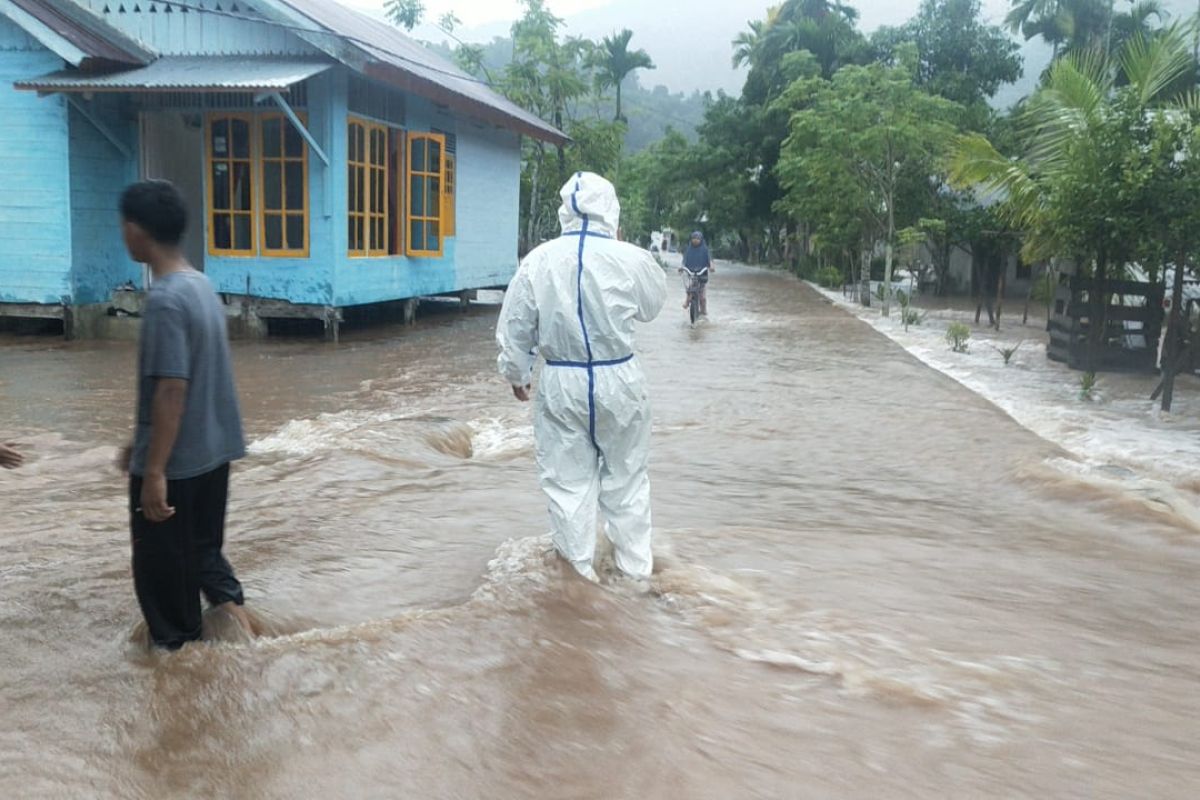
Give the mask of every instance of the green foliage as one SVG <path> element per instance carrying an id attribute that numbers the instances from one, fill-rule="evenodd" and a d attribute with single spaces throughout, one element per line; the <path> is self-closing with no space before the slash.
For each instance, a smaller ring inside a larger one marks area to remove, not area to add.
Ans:
<path id="1" fill-rule="evenodd" d="M 1012 9 L 1005 21 L 1012 32 L 1023 34 L 1025 39 L 1040 38 L 1054 47 L 1056 55 L 1089 50 L 1116 52 L 1133 40 L 1152 38 L 1166 17 L 1163 7 L 1157 0 L 1129 0 L 1125 10 L 1119 11 L 1114 0 L 1011 0 Z"/>
<path id="2" fill-rule="evenodd" d="M 564 131 L 573 127 L 572 107 L 577 100 L 589 92 L 593 82 L 590 69 L 594 61 L 595 44 L 585 39 L 559 36 L 564 21 L 552 13 L 543 0 L 522 0 L 526 12 L 512 26 L 513 57 L 504 72 L 500 88 L 513 101 Z M 522 178 L 522 231 L 523 249 L 528 249 L 557 232 L 558 190 L 570 174 L 568 146 L 560 144 L 552 155 L 543 142 L 525 139 Z"/>
<path id="3" fill-rule="evenodd" d="M 916 87 L 909 72 L 877 63 L 865 67 L 845 66 L 829 80 L 817 78 L 794 81 L 774 106 L 790 115 L 790 134 L 783 144 L 776 172 L 785 194 L 774 207 L 792 220 L 803 221 L 825 246 L 840 252 L 873 250 L 876 242 L 895 243 L 899 228 L 917 223 L 932 199 L 929 176 L 935 173 L 946 144 L 951 140 L 958 107 L 943 98 L 933 96 Z"/>
<path id="4" fill-rule="evenodd" d="M 423 0 L 385 0 L 384 7 L 385 14 L 392 23 L 411 31 L 422 22 L 425 11 Z"/>
<path id="5" fill-rule="evenodd" d="M 1172 177 L 1195 171 L 1192 158 L 1181 168 L 1175 161 L 1183 141 L 1177 134 L 1163 133 L 1167 117 L 1153 111 L 1171 102 L 1179 79 L 1193 70 L 1189 42 L 1181 30 L 1166 32 L 1151 41 L 1133 40 L 1111 60 L 1098 51 L 1076 51 L 1056 61 L 1047 73 L 1045 85 L 1029 100 L 1016 122 L 1019 158 L 1007 158 L 980 133 L 961 137 L 952 159 L 951 178 L 962 188 L 976 187 L 1004 201 L 997 208 L 1008 222 L 1025 233 L 1024 255 L 1032 261 L 1060 256 L 1098 265 L 1102 271 L 1108 264 L 1124 265 L 1143 251 L 1147 231 L 1161 232 L 1160 222 L 1196 205 L 1195 195 L 1169 189 Z M 1186 205 L 1164 215 L 1160 198 L 1167 196 Z M 1190 119 L 1192 112 L 1183 108 L 1173 113 Z M 1160 134 L 1173 142 L 1154 144 Z"/>
<path id="6" fill-rule="evenodd" d="M 1012 346 L 998 347 L 992 345 L 992 348 L 1001 355 L 1005 366 L 1009 365 L 1011 360 L 1019 350 L 1023 343 L 1023 341 L 1019 341 L 1016 345 Z"/>
<path id="7" fill-rule="evenodd" d="M 669 129 L 675 129 L 691 141 L 695 141 L 711 96 L 698 91 L 687 94 L 671 91 L 665 86 L 644 87 L 639 81 L 639 75 L 635 71 L 622 84 L 622 114 L 627 125 L 624 147 L 628 153 L 637 153 L 663 138 Z M 457 41 L 453 47 L 443 43 L 425 43 L 426 47 L 453 61 L 464 71 L 497 85 L 514 55 L 512 39 L 507 37 L 494 37 L 489 43 L 479 44 Z M 612 90 L 597 90 L 574 99 L 569 110 L 569 118 L 598 120 L 612 117 Z M 454 30 L 439 24 L 453 39 Z"/>
<path id="8" fill-rule="evenodd" d="M 952 322 L 948 328 L 945 337 L 953 352 L 960 353 L 967 353 L 969 350 L 969 340 L 971 337 L 971 330 L 966 324 L 959 322 Z"/>
<path id="9" fill-rule="evenodd" d="M 984 23 L 980 0 L 923 0 L 918 14 L 905 25 L 896 28 L 882 27 L 872 37 L 872 45 L 879 59 L 897 61 L 900 46 L 908 42 L 916 45 L 915 83 L 928 91 L 972 109 L 982 116 L 987 115 L 986 102 L 1003 85 L 1016 81 L 1022 75 L 1022 64 L 1018 47 L 1001 28 Z"/>
<path id="10" fill-rule="evenodd" d="M 616 92 L 616 113 L 613 120 L 620 121 L 626 120 L 622 112 L 622 86 L 628 76 L 637 70 L 656 68 L 650 57 L 644 50 L 630 50 L 629 45 L 634 34 L 631 30 L 625 29 L 618 33 L 605 37 L 595 52 L 593 64 L 596 70 L 595 77 L 597 88 L 601 91 L 613 87 Z"/>
<path id="11" fill-rule="evenodd" d="M 601 175 L 616 183 L 619 179 L 625 126 L 623 122 L 588 120 L 571 121 L 566 128 L 572 140 L 567 149 L 567 173 L 572 174 L 579 171 L 591 171 Z"/>
<path id="12" fill-rule="evenodd" d="M 1098 384 L 1098 379 L 1095 371 L 1088 371 L 1083 374 L 1080 379 L 1080 385 L 1079 398 L 1083 401 L 1090 401 L 1094 399 L 1094 394 Z"/>
<path id="13" fill-rule="evenodd" d="M 694 176 L 696 169 L 696 151 L 682 135 L 671 130 L 664 139 L 642 152 L 627 158 L 622 166 L 622 179 L 618 185 L 622 208 L 623 225 L 628 238 L 641 241 L 647 240 L 651 231 L 666 227 L 687 231 L 695 221 L 701 187 Z"/>
<path id="14" fill-rule="evenodd" d="M 843 284 L 843 275 L 840 269 L 833 266 L 826 266 L 817 272 L 816 279 L 820 286 L 829 289 L 840 288 Z"/>
<path id="15" fill-rule="evenodd" d="M 838 0 L 787 0 L 771 10 L 765 23 L 757 27 L 752 25 L 749 35 L 740 35 L 735 41 L 735 63 L 739 60 L 751 66 L 742 96 L 753 104 L 765 104 L 780 93 L 794 78 L 784 72 L 785 57 L 789 54 L 804 51 L 810 52 L 823 78 L 830 78 L 840 67 L 853 63 L 863 63 L 869 60 L 869 49 L 865 39 L 856 27 L 858 12 L 851 6 Z"/>
<path id="16" fill-rule="evenodd" d="M 907 306 L 903 306 L 901 312 L 901 320 L 906 331 L 911 326 L 921 326 L 927 316 L 927 312 L 921 312 L 916 309 Z"/>

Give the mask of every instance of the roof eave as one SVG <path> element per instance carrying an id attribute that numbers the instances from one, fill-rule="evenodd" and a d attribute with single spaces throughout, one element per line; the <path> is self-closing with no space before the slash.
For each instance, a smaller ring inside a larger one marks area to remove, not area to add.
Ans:
<path id="1" fill-rule="evenodd" d="M 367 63 L 361 71 L 366 76 L 386 83 L 395 87 L 443 104 L 450 108 L 470 115 L 482 120 L 553 145 L 564 145 L 571 141 L 569 136 L 548 124 L 538 125 L 507 113 L 489 104 L 464 96 L 394 65 L 378 61 Z"/>
<path id="2" fill-rule="evenodd" d="M 392 64 L 381 61 L 358 43 L 349 41 L 336 32 L 327 28 L 301 11 L 276 0 L 263 0 L 258 5 L 259 13 L 266 18 L 293 26 L 293 34 L 355 72 L 363 74 L 489 122 L 555 145 L 568 143 L 571 139 L 566 134 L 547 124 L 537 125 L 508 113 L 499 108 L 461 94 Z"/>
<path id="3" fill-rule="evenodd" d="M 34 9 L 30 9 L 30 3 L 12 0 L 0 0 L 0 16 L 6 17 L 45 47 L 74 67 L 88 69 L 109 64 L 141 66 L 155 59 L 155 54 L 135 40 L 120 32 L 73 2 L 55 2 L 51 0 L 38 0 Z M 73 26 L 65 31 L 55 26 Z M 93 46 L 89 51 L 88 38 Z M 102 47 L 93 47 L 99 41 Z M 72 41 L 72 34 L 79 41 Z"/>

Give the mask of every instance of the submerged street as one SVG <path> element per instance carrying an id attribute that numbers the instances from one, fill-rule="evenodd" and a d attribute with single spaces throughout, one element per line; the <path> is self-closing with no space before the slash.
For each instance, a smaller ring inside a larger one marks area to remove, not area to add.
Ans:
<path id="1" fill-rule="evenodd" d="M 1200 542 L 1193 531 L 1129 498 L 1058 470 L 1064 452 L 788 276 L 723 264 L 709 291 L 711 323 L 689 327 L 673 275 L 667 309 L 638 339 L 656 416 L 652 456 L 658 568 L 651 596 L 571 580 L 548 554 L 547 519 L 535 476 L 530 415 L 495 373 L 495 304 L 424 313 L 416 329 L 385 325 L 346 332 L 339 347 L 304 338 L 235 344 L 234 358 L 252 455 L 235 466 L 226 552 L 247 587 L 247 601 L 275 634 L 254 642 L 223 641 L 153 656 L 137 643 L 123 479 L 111 462 L 133 419 L 134 346 L 0 336 L 0 433 L 24 444 L 30 463 L 0 476 L 0 796 L 17 798 L 312 797 L 848 798 L 881 797 L 1193 798 L 1200 773 L 1195 757 L 1200 707 Z"/>

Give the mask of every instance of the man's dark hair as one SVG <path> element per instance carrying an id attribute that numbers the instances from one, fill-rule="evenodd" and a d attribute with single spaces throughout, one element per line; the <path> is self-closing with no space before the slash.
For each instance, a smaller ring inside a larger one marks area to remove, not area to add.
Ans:
<path id="1" fill-rule="evenodd" d="M 123 219 L 139 226 L 158 244 L 169 246 L 179 245 L 187 226 L 187 209 L 182 195 L 172 183 L 160 180 L 150 180 L 133 184 L 126 188 L 120 197 L 120 212 Z"/>

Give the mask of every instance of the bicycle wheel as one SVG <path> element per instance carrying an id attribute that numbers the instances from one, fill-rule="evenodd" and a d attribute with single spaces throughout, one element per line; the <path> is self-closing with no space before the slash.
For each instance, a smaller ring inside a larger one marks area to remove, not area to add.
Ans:
<path id="1" fill-rule="evenodd" d="M 689 307 L 690 323 L 695 326 L 699 316 L 699 301 L 697 292 L 694 291 L 690 293 Z"/>

